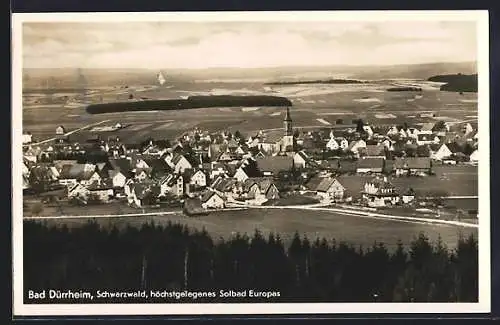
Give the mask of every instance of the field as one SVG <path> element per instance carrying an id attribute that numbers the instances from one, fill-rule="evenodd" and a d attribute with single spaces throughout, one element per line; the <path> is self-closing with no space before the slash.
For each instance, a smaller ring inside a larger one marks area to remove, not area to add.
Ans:
<path id="1" fill-rule="evenodd" d="M 367 247 L 372 245 L 375 241 L 384 243 L 390 248 L 394 249 L 399 239 L 406 246 L 421 232 L 425 233 L 433 242 L 440 236 L 443 241 L 449 248 L 453 248 L 456 244 L 459 234 L 467 235 L 471 233 L 477 234 L 477 230 L 473 228 L 464 228 L 442 225 L 430 225 L 372 219 L 341 215 L 327 212 L 290 210 L 285 214 L 278 210 L 258 210 L 220 212 L 197 218 L 190 218 L 181 214 L 161 216 L 131 217 L 106 219 L 96 219 L 98 223 L 104 227 L 116 226 L 120 229 L 128 224 L 134 226 L 139 227 L 145 222 L 153 221 L 157 224 L 165 224 L 170 221 L 184 224 L 193 229 L 206 229 L 214 239 L 229 238 L 237 232 L 251 234 L 257 229 L 266 235 L 270 232 L 279 233 L 285 243 L 289 244 L 295 230 L 313 240 L 319 237 L 324 237 L 330 240 L 334 239 L 338 242 L 343 241 L 359 246 Z M 90 219 L 67 219 L 63 222 L 69 227 L 74 227 L 86 223 Z M 46 220 L 47 225 L 59 225 L 61 220 Z"/>
<path id="2" fill-rule="evenodd" d="M 75 96 L 78 105 L 61 102 L 61 95 L 66 96 L 73 94 L 69 89 L 63 95 L 60 90 L 40 92 L 40 90 L 25 90 L 23 110 L 23 131 L 30 131 L 36 139 L 42 140 L 54 136 L 56 127 L 61 124 L 69 131 L 86 125 L 104 120 L 111 120 L 105 126 L 119 122 L 130 126 L 121 130 L 102 133 L 106 135 L 117 135 L 126 141 L 149 136 L 161 138 L 176 137 L 186 130 L 196 126 L 212 130 L 239 130 L 244 133 L 252 133 L 258 130 L 282 128 L 283 108 L 266 107 L 242 108 L 206 108 L 183 111 L 161 111 L 116 113 L 93 115 L 85 113 L 85 107 L 87 103 L 126 101 L 130 93 L 137 97 L 155 99 L 181 98 L 186 95 L 227 94 L 262 94 L 288 97 L 294 103 L 291 112 L 295 128 L 327 127 L 334 126 L 339 118 L 349 124 L 352 119 L 361 118 L 376 125 L 415 124 L 438 120 L 453 121 L 474 121 L 477 114 L 477 95 L 442 92 L 432 85 L 425 87 L 420 96 L 412 92 L 389 92 L 382 90 L 392 84 L 377 82 L 360 85 L 296 85 L 266 86 L 262 83 L 244 82 L 240 80 L 234 83 L 224 82 L 186 83 L 164 87 L 130 87 L 125 89 L 109 87 L 89 90 L 83 95 Z M 74 139 L 84 138 L 91 132 L 87 130 L 73 134 Z M 423 112 L 434 112 L 436 117 L 420 117 Z"/>

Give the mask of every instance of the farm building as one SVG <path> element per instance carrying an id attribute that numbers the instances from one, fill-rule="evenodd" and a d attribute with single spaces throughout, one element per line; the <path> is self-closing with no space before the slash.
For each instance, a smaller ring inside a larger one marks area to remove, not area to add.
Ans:
<path id="1" fill-rule="evenodd" d="M 395 172 L 396 176 L 425 176 L 431 174 L 432 170 L 432 166 L 431 159 L 426 157 L 406 157 L 404 158 L 395 158 L 393 169 Z"/>

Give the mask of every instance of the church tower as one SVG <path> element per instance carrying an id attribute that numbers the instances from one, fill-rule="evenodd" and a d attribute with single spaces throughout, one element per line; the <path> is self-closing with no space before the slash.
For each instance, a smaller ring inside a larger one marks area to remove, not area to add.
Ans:
<path id="1" fill-rule="evenodd" d="M 287 105 L 285 117 L 283 122 L 284 126 L 284 135 L 282 141 L 282 151 L 285 152 L 293 152 L 295 148 L 294 143 L 293 131 L 292 126 L 292 121 L 290 113 L 290 109 Z"/>

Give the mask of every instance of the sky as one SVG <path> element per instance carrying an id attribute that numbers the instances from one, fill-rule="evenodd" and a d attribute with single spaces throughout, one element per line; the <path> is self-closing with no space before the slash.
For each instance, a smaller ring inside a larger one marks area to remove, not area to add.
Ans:
<path id="1" fill-rule="evenodd" d="M 150 68 L 154 69 L 230 67 L 253 68 L 283 66 L 364 65 L 380 65 L 475 61 L 477 54 L 476 23 L 468 21 L 425 21 L 324 22 L 118 22 L 107 23 L 85 22 L 53 22 L 23 23 L 23 68 Z"/>

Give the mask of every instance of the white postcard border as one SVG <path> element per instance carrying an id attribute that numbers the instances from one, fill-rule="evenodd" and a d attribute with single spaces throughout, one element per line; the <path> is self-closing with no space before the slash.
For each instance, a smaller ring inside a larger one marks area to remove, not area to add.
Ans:
<path id="1" fill-rule="evenodd" d="M 12 114 L 12 195 L 13 299 L 13 316 L 73 316 L 96 315 L 199 315 L 222 314 L 345 314 L 370 313 L 377 314 L 390 313 L 394 314 L 411 313 L 488 313 L 491 309 L 490 201 L 489 104 L 489 33 L 488 10 L 474 10 L 462 11 L 454 10 L 450 11 L 315 11 L 301 12 L 297 11 L 279 12 L 220 12 L 90 13 L 25 13 L 12 15 Z M 22 22 L 113 22 L 138 21 L 322 21 L 473 21 L 477 22 L 478 60 L 478 92 L 479 150 L 480 157 L 478 169 L 479 177 L 479 227 L 478 231 L 479 253 L 479 303 L 276 303 L 234 304 L 84 304 L 65 305 L 57 304 L 45 305 L 23 304 L 23 257 L 22 176 L 21 170 L 22 160 Z"/>

